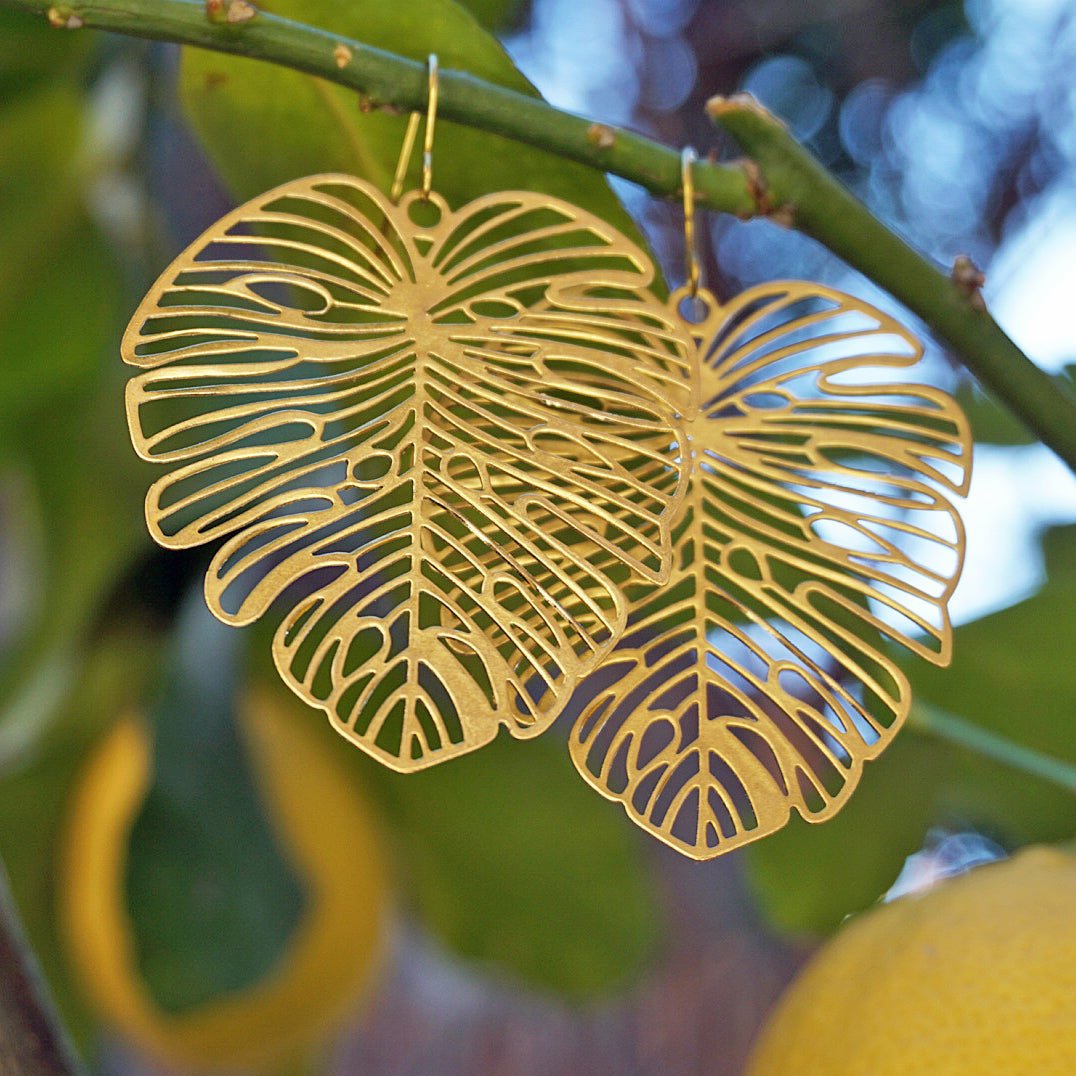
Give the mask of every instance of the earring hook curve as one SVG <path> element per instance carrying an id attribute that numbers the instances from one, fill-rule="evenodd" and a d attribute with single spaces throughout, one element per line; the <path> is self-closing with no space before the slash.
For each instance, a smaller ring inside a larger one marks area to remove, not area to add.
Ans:
<path id="1" fill-rule="evenodd" d="M 432 156 L 434 127 L 438 101 L 438 59 L 436 54 L 431 53 L 428 58 L 428 90 L 426 120 L 424 135 L 421 192 L 424 201 L 428 201 L 432 188 Z"/>
<path id="2" fill-rule="evenodd" d="M 423 201 L 428 201 L 432 188 L 432 158 L 433 136 L 438 100 L 438 56 L 432 53 L 428 56 L 427 67 L 428 92 L 423 145 L 421 191 Z M 422 114 L 416 110 L 410 114 L 390 190 L 390 198 L 395 204 L 402 195 L 408 165 L 412 155 Z"/>

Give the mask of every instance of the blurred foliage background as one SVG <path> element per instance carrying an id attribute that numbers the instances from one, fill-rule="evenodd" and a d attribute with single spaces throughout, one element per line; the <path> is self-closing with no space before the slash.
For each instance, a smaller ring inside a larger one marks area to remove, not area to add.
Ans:
<path id="1" fill-rule="evenodd" d="M 577 778 L 558 730 L 535 742 L 507 740 L 420 776 L 398 777 L 369 763 L 275 685 L 265 638 L 217 626 L 201 604 L 200 579 L 208 555 L 153 549 L 141 516 L 151 469 L 133 458 L 124 423 L 119 334 L 142 293 L 173 256 L 233 203 L 295 175 L 340 168 L 386 183 L 401 139 L 403 118 L 364 114 L 345 91 L 283 69 L 121 37 L 52 30 L 46 22 L 0 5 L 0 845 L 20 912 L 68 1028 L 96 1072 L 194 1072 L 212 1059 L 232 1072 L 737 1074 L 760 1019 L 817 939 L 893 886 L 906 857 L 955 833 L 981 835 L 977 850 L 1073 837 L 1076 801 L 1069 791 L 911 727 L 867 773 L 847 809 L 821 828 L 795 824 L 745 853 L 694 865 L 647 838 Z M 631 124 L 671 144 L 730 157 L 701 109 L 710 94 L 752 91 L 888 224 L 941 263 L 967 253 L 987 272 L 986 300 L 1016 341 L 1051 371 L 1076 362 L 1068 260 L 1076 235 L 1076 10 L 1064 0 L 413 0 L 404 3 L 277 0 L 265 7 L 419 59 L 427 55 L 606 122 Z M 919 698 L 1061 761 L 1076 763 L 1076 530 L 1076 481 L 934 350 L 927 358 L 935 379 L 961 392 L 980 440 L 952 668 L 909 667 Z M 488 190 L 524 187 L 554 192 L 644 235 L 675 286 L 683 257 L 678 210 L 572 164 L 446 124 L 438 128 L 436 186 L 455 204 Z M 709 220 L 702 248 L 708 283 L 722 298 L 763 279 L 801 276 L 840 286 L 882 305 L 892 302 L 811 241 L 766 221 Z"/>

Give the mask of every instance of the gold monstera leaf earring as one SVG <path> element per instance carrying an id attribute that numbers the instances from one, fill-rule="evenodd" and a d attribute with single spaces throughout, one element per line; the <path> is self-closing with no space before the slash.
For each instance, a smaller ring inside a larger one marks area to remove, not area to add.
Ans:
<path id="1" fill-rule="evenodd" d="M 283 680 L 306 702 L 325 711 L 338 731 L 395 770 L 413 771 L 482 746 L 504 725 L 519 738 L 540 734 L 610 650 L 626 625 L 625 579 L 664 583 L 672 569 L 671 522 L 687 487 L 678 415 L 666 387 L 687 377 L 688 350 L 675 318 L 650 292 L 654 270 L 645 254 L 604 221 L 562 201 L 528 192 L 490 194 L 453 211 L 432 189 L 432 150 L 437 101 L 437 62 L 431 56 L 421 189 L 398 199 L 418 124 L 410 125 L 392 195 L 347 175 L 316 175 L 285 184 L 239 207 L 212 226 L 168 267 L 140 305 L 123 339 L 123 360 L 139 369 L 126 392 L 129 424 L 138 455 L 170 468 L 149 490 L 146 517 L 155 540 L 172 548 L 222 540 L 206 575 L 205 594 L 213 613 L 230 624 L 248 624 L 274 606 L 284 611 L 272 647 Z"/>
<path id="2" fill-rule="evenodd" d="M 882 752 L 909 711 L 909 685 L 890 644 L 941 665 L 949 661 L 951 633 L 946 604 L 960 573 L 964 547 L 963 525 L 948 495 L 967 493 L 972 445 L 967 421 L 954 401 L 939 389 L 902 380 L 900 374 L 923 356 L 921 344 L 889 315 L 834 289 L 801 282 L 778 282 L 751 288 L 724 306 L 700 286 L 694 243 L 693 152 L 687 150 L 682 164 L 688 283 L 670 299 L 692 341 L 683 423 L 688 495 L 674 531 L 674 570 L 666 584 L 628 587 L 632 605 L 626 634 L 598 675 L 580 689 L 569 749 L 583 777 L 652 834 L 692 857 L 703 860 L 779 829 L 794 810 L 810 821 L 822 821 L 840 809 L 857 782 L 864 762 Z"/>
<path id="3" fill-rule="evenodd" d="M 171 468 L 149 491 L 146 516 L 155 539 L 174 548 L 221 540 L 205 580 L 208 605 L 225 622 L 245 625 L 274 607 L 281 611 L 272 649 L 283 680 L 348 738 L 395 770 L 417 770 L 487 744 L 503 724 L 517 738 L 538 735 L 569 707 L 571 755 L 585 778 L 655 836 L 695 858 L 707 858 L 779 828 L 794 810 L 815 821 L 834 813 L 908 713 L 908 684 L 890 644 L 943 663 L 951 645 L 946 605 L 962 565 L 963 530 L 948 495 L 967 490 L 971 440 L 963 415 L 943 391 L 900 379 L 923 349 L 893 318 L 838 291 L 801 282 L 764 284 L 723 305 L 702 288 L 694 246 L 693 152 L 682 156 L 688 284 L 665 303 L 654 295 L 649 257 L 603 220 L 560 200 L 524 191 L 487 195 L 453 211 L 431 188 L 438 66 L 431 56 L 420 190 L 400 196 L 421 117 L 412 116 L 390 196 L 349 175 L 315 175 L 274 189 L 219 220 L 168 268 L 137 310 L 122 343 L 124 359 L 141 370 L 128 385 L 128 415 L 136 451 Z"/>

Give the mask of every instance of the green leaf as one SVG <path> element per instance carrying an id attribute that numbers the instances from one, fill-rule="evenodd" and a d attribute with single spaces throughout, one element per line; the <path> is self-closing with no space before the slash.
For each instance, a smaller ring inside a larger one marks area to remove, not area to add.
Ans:
<path id="1" fill-rule="evenodd" d="M 395 827 L 395 839 L 407 871 L 416 911 L 441 942 L 463 957 L 501 968 L 533 985 L 576 997 L 609 991 L 628 984 L 652 954 L 659 922 L 636 834 L 619 809 L 599 798 L 575 773 L 563 743 L 552 733 L 543 738 L 520 742 L 503 735 L 480 751 L 417 774 L 399 775 L 372 765 L 362 765 Z"/>
<path id="2" fill-rule="evenodd" d="M 460 6 L 466 8 L 483 27 L 491 31 L 503 31 L 520 24 L 529 6 L 529 0 L 460 0 Z"/>
<path id="3" fill-rule="evenodd" d="M 80 989 L 73 981 L 57 916 L 58 855 L 61 850 L 72 788 L 90 751 L 103 731 L 138 699 L 158 654 L 157 639 L 141 621 L 129 624 L 128 629 L 98 637 L 85 655 L 72 659 L 60 711 L 34 756 L 7 770 L 0 779 L 0 856 L 7 870 L 15 899 L 34 951 L 69 1032 L 81 1047 L 86 1045 L 96 1024 Z"/>
<path id="4" fill-rule="evenodd" d="M 42 13 L 32 13 L 8 7 L 0 7 L 0 99 L 33 91 L 42 82 L 56 83 L 60 79 L 76 79 L 82 76 L 86 61 L 93 51 L 94 41 L 90 35 L 73 33 L 53 28 Z"/>
<path id="5" fill-rule="evenodd" d="M 786 932 L 826 933 L 836 928 L 845 916 L 872 903 L 893 883 L 906 856 L 918 849 L 931 826 L 978 829 L 1008 847 L 1070 839 L 1076 829 L 1076 796 L 1037 778 L 907 727 L 881 758 L 868 766 L 856 795 L 833 821 L 815 828 L 798 821 L 749 849 L 749 871 L 766 914 Z M 948 670 L 921 663 L 908 667 L 915 697 L 934 704 L 1007 739 L 1065 761 L 1076 763 L 1076 743 L 1070 730 L 1076 709 L 1076 679 L 1072 674 L 1072 655 L 1076 650 L 1076 527 L 1051 530 L 1045 539 L 1049 581 L 1034 597 L 955 630 L 954 659 Z"/>
<path id="6" fill-rule="evenodd" d="M 918 696 L 1009 740 L 1070 763 L 1076 763 L 1076 742 L 1072 735 L 1072 718 L 1076 711 L 1076 680 L 1071 659 L 1076 649 L 1076 525 L 1049 530 L 1043 541 L 1048 581 L 1036 596 L 955 630 L 954 659 L 948 670 L 923 665 L 910 670 Z M 965 751 L 957 752 L 958 764 L 940 798 L 948 816 L 991 831 L 1009 846 L 1071 838 L 1076 827 L 1076 797 L 1040 780 Z"/>
<path id="7" fill-rule="evenodd" d="M 272 970 L 300 921 L 304 900 L 299 879 L 277 842 L 264 812 L 235 720 L 234 708 L 240 633 L 213 620 L 197 592 L 179 623 L 176 652 L 163 696 L 154 708 L 154 777 L 130 836 L 126 892 L 139 970 L 151 996 L 164 1011 L 176 1013 L 204 1005 L 257 983 Z"/>
<path id="8" fill-rule="evenodd" d="M 59 396 L 77 387 L 85 392 L 101 370 L 107 345 L 115 340 L 118 326 L 119 289 L 116 269 L 102 240 L 86 220 L 75 220 L 64 234 L 49 236 L 49 242 L 38 247 L 38 256 L 20 261 L 24 271 L 0 301 L 0 330 L 5 358 L 0 361 L 0 423 L 4 429 L 3 440 L 14 440 L 25 425 L 58 422 Z"/>
<path id="9" fill-rule="evenodd" d="M 131 453 L 120 406 L 122 383 L 114 349 L 119 332 L 122 300 L 117 266 L 82 205 L 82 180 L 76 161 L 83 115 L 82 101 L 74 86 L 60 84 L 20 97 L 0 111 L 0 204 L 18 206 L 18 211 L 0 215 L 0 467 L 30 525 L 21 537 L 36 571 L 30 578 L 34 601 L 10 642 L 0 681 L 0 757 L 6 762 L 28 747 L 54 715 L 56 669 L 70 665 L 96 609 L 129 559 L 146 544 L 141 504 L 146 472 Z"/>
<path id="10" fill-rule="evenodd" d="M 33 746 L 55 718 L 56 670 L 66 668 L 87 643 L 100 611 L 127 565 L 149 544 L 140 509 L 145 480 L 125 444 L 126 435 L 113 393 L 56 394 L 47 419 L 23 425 L 20 451 L 11 451 L 2 465 L 14 489 L 19 490 L 33 524 L 22 538 L 32 548 L 34 600 L 10 644 L 0 679 L 0 763 L 8 764 Z M 111 413 L 102 414 L 101 403 L 111 404 Z"/>
<path id="11" fill-rule="evenodd" d="M 749 846 L 746 851 L 749 879 L 766 916 L 778 929 L 791 934 L 825 935 L 836 929 L 847 915 L 871 905 L 893 884 L 906 857 L 918 850 L 936 815 L 935 793 L 944 782 L 952 762 L 952 750 L 909 733 L 906 728 L 878 760 L 869 764 L 855 793 L 836 817 L 820 825 L 812 825 L 795 815 L 781 831 Z"/>
<path id="12" fill-rule="evenodd" d="M 320 172 L 344 172 L 368 179 L 388 191 L 403 138 L 407 118 L 378 111 L 362 112 L 357 95 L 337 85 L 274 65 L 186 48 L 181 71 L 182 100 L 193 125 L 234 196 L 242 201 L 288 180 Z M 276 0 L 267 6 L 271 11 L 422 62 L 436 52 L 442 69 L 457 69 L 525 94 L 537 95 L 495 39 L 453 0 L 410 0 L 404 5 L 376 0 L 354 0 L 345 6 L 330 0 Z M 438 120 L 433 153 L 433 184 L 453 207 L 487 192 L 521 189 L 549 193 L 594 212 L 638 241 L 638 232 L 602 176 L 594 170 L 500 137 Z M 418 153 L 409 174 L 412 186 L 418 185 Z"/>
<path id="13" fill-rule="evenodd" d="M 55 715 L 47 697 L 27 707 L 37 692 L 34 684 L 53 678 L 52 667 L 65 665 L 82 647 L 100 609 L 128 564 L 148 545 L 142 508 L 147 469 L 131 453 L 123 415 L 117 403 L 122 389 L 116 370 L 110 378 L 101 367 L 101 358 L 108 362 L 107 343 L 115 337 L 115 319 L 105 315 L 91 335 L 97 355 L 94 369 L 82 370 L 69 381 L 57 376 L 50 395 L 35 402 L 25 400 L 18 416 L 0 424 L 7 436 L 0 438 L 0 464 L 29 521 L 21 540 L 31 553 L 33 601 L 10 644 L 0 679 L 0 760 L 9 763 L 44 731 Z M 27 335 L 27 348 L 16 356 L 31 372 L 52 345 L 50 338 Z M 84 288 L 107 292 L 115 287 L 108 262 L 88 268 Z"/>
<path id="14" fill-rule="evenodd" d="M 54 393 L 71 388 L 84 388 L 100 372 L 106 347 L 118 327 L 120 300 L 117 269 L 84 210 L 82 183 L 75 160 L 85 110 L 76 88 L 60 84 L 40 93 L 24 96 L 0 110 L 0 204 L 19 210 L 0 214 L 0 432 L 0 443 L 22 440 L 13 423 L 45 405 L 55 406 Z"/>

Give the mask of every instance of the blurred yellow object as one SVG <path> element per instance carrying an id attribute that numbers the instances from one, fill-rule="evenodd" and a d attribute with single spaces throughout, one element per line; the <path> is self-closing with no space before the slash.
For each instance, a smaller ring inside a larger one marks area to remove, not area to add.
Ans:
<path id="1" fill-rule="evenodd" d="M 95 751 L 76 789 L 62 856 L 61 914 L 75 968 L 102 1015 L 146 1051 L 186 1068 L 251 1068 L 272 1071 L 318 1044 L 354 1006 L 377 963 L 384 926 L 388 890 L 383 851 L 370 813 L 351 776 L 332 752 L 318 723 L 299 720 L 270 695 L 254 694 L 243 708 L 240 722 L 260 786 L 265 790 L 270 819 L 305 888 L 306 912 L 271 976 L 252 986 L 196 1009 L 172 1015 L 157 1007 L 138 974 L 131 928 L 123 898 L 128 837 L 151 780 L 152 751 L 149 731 L 139 719 L 122 719 Z"/>
<path id="2" fill-rule="evenodd" d="M 762 1034 L 747 1069 L 748 1076 L 935 1076 L 1050 1076 L 1076 1073 L 1076 857 L 1053 847 L 1038 846 L 1024 849 L 1009 860 L 977 868 L 920 894 L 906 896 L 871 910 L 848 924 L 821 950 L 785 994 Z"/>

